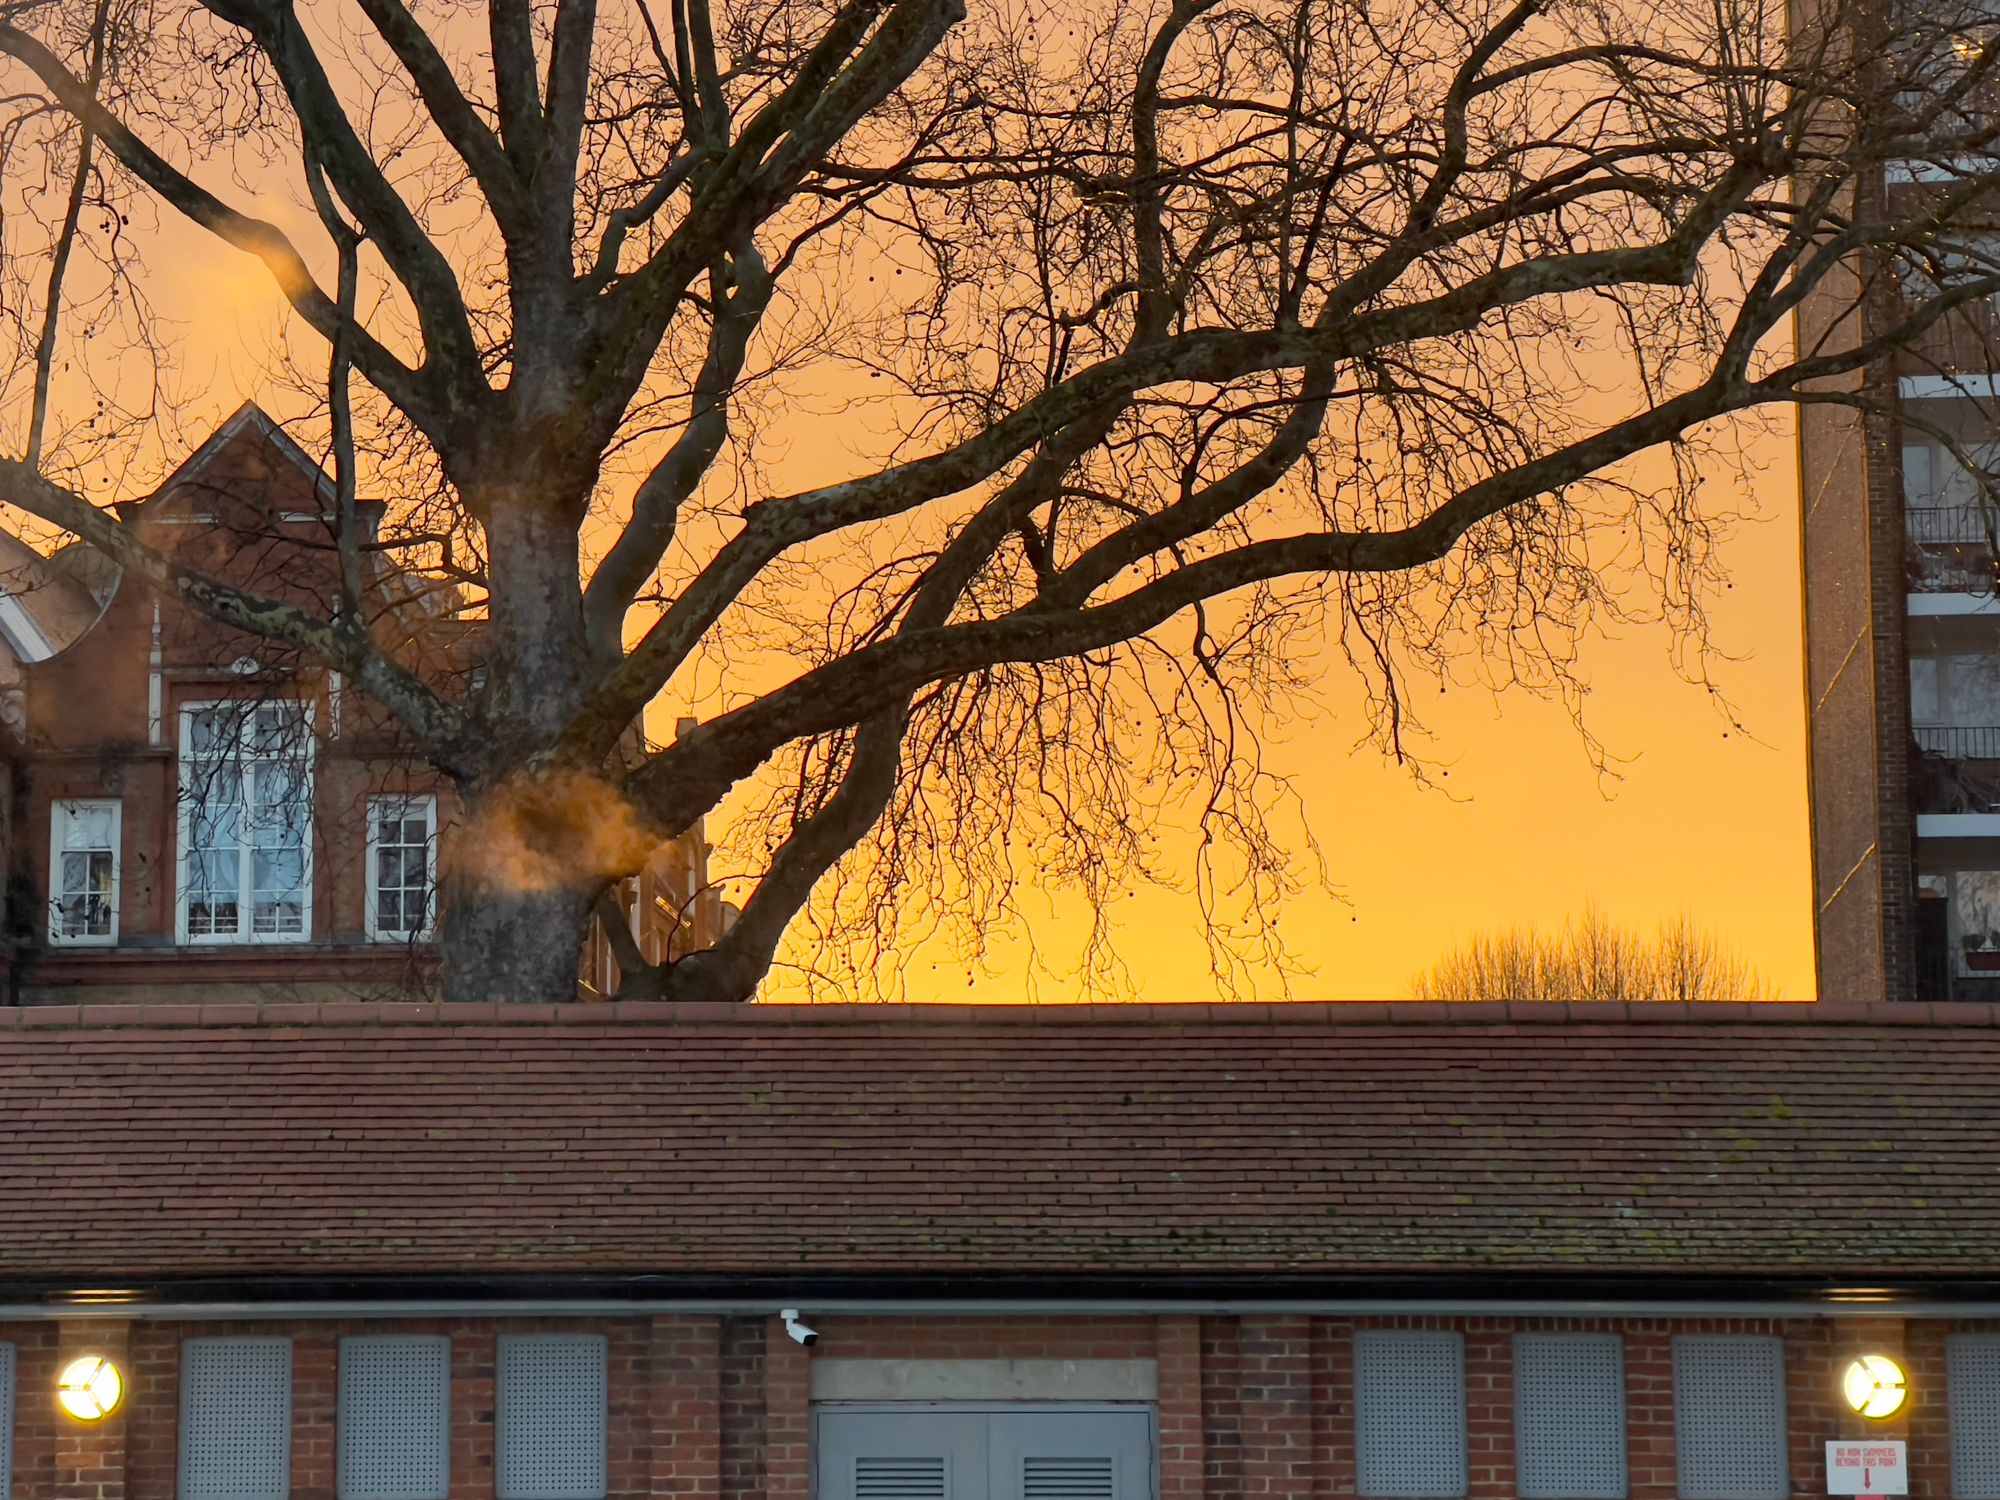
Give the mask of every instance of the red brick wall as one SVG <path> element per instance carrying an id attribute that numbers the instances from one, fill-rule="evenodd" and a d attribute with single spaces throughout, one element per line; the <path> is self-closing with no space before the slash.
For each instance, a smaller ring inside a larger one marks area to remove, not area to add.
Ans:
<path id="1" fill-rule="evenodd" d="M 0 1322 L 0 1336 L 18 1349 L 13 1500 L 172 1500 L 175 1491 L 179 1350 L 183 1337 L 284 1332 L 294 1339 L 292 1493 L 299 1500 L 330 1500 L 336 1492 L 338 1341 L 342 1335 L 386 1331 L 441 1333 L 452 1338 L 452 1500 L 490 1500 L 494 1492 L 494 1338 L 499 1331 L 600 1331 L 608 1337 L 610 1374 L 609 1475 L 614 1498 L 808 1497 L 810 1485 L 808 1381 L 813 1357 L 1152 1359 L 1158 1363 L 1160 1498 L 1354 1495 L 1352 1336 L 1357 1327 L 1453 1328 L 1465 1335 L 1469 1500 L 1505 1500 L 1514 1493 L 1512 1336 L 1518 1331 L 1616 1331 L 1625 1339 L 1629 1500 L 1671 1500 L 1676 1493 L 1671 1338 L 1682 1333 L 1779 1334 L 1785 1341 L 1794 1497 L 1824 1495 L 1822 1443 L 1869 1430 L 1911 1441 L 1912 1497 L 1950 1496 L 1945 1335 L 1986 1325 L 1902 1320 L 1331 1318 L 1271 1314 L 1199 1318 L 813 1318 L 822 1342 L 811 1352 L 788 1340 L 778 1320 L 667 1313 L 653 1318 L 203 1323 Z M 129 1378 L 126 1409 L 100 1428 L 82 1428 L 55 1414 L 51 1395 L 61 1361 L 86 1349 L 120 1354 Z M 1848 1360 L 1866 1349 L 1902 1356 L 1914 1391 L 1905 1418 L 1865 1425 L 1840 1405 L 1837 1381 Z"/>

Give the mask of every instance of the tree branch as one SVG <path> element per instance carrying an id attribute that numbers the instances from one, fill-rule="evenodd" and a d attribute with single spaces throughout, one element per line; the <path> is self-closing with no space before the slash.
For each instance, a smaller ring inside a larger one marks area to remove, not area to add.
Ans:
<path id="1" fill-rule="evenodd" d="M 229 207 L 159 156 L 104 107 L 38 40 L 14 27 L 0 24 L 0 52 L 26 64 L 66 109 L 105 144 L 119 162 L 180 213 L 230 245 L 260 259 L 293 309 L 330 343 L 340 329 L 337 306 L 318 285 L 290 240 L 275 226 Z M 353 331 L 356 363 L 370 382 L 415 415 L 434 409 L 426 381 L 360 328 Z"/>

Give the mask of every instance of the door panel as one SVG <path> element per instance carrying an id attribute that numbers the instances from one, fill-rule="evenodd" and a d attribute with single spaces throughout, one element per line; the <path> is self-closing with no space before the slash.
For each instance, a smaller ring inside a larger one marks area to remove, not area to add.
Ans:
<path id="1" fill-rule="evenodd" d="M 1038 1412 L 994 1414 L 989 1430 L 990 1500 L 1151 1500 L 1152 1434 L 1150 1416 L 1143 1411 Z"/>
<path id="2" fill-rule="evenodd" d="M 975 1413 L 925 1412 L 833 1411 L 819 1413 L 815 1420 L 816 1500 L 987 1500 L 985 1417 Z"/>

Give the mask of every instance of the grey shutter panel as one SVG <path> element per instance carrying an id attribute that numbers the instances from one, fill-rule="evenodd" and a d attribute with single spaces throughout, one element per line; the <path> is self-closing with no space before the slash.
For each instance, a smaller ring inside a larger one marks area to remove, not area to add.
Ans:
<path id="1" fill-rule="evenodd" d="M 1146 1410 L 1048 1410 L 996 1413 L 989 1418 L 990 1500 L 1150 1500 L 1154 1490 L 1153 1416 Z"/>
<path id="2" fill-rule="evenodd" d="M 450 1381 L 450 1341 L 446 1336 L 372 1335 L 343 1338 L 340 1342 L 338 1432 L 338 1500 L 447 1500 L 449 1491 Z"/>
<path id="3" fill-rule="evenodd" d="M 986 1419 L 981 1414 L 958 1412 L 893 1412 L 837 1409 L 816 1410 L 812 1424 L 816 1500 L 987 1500 Z"/>
<path id="4" fill-rule="evenodd" d="M 13 1344 L 0 1341 L 0 1500 L 9 1500 L 12 1494 L 14 1413 L 16 1400 L 16 1350 Z"/>
<path id="5" fill-rule="evenodd" d="M 604 1336 L 583 1334 L 531 1334 L 500 1337 L 496 1370 L 497 1500 L 603 1500 L 607 1487 L 607 1344 Z"/>
<path id="6" fill-rule="evenodd" d="M 1786 1500 L 1789 1490 L 1783 1345 L 1776 1336 L 1678 1336 L 1673 1342 L 1678 1488 L 1679 1500 Z"/>
<path id="7" fill-rule="evenodd" d="M 1107 1457 L 1054 1458 L 1030 1456 L 1023 1459 L 1022 1490 L 1025 1500 L 1117 1500 L 1116 1477 L 1113 1460 Z"/>
<path id="8" fill-rule="evenodd" d="M 940 1455 L 895 1457 L 863 1455 L 855 1458 L 853 1472 L 853 1493 L 857 1500 L 950 1500 L 947 1488 L 946 1460 Z"/>
<path id="9" fill-rule="evenodd" d="M 1947 1337 L 1947 1377 L 1952 1466 L 1952 1494 L 1955 1500 L 2000 1500 L 2000 1334 L 1954 1334 Z"/>
<path id="10" fill-rule="evenodd" d="M 1466 1493 L 1466 1426 L 1462 1335 L 1448 1331 L 1364 1330 L 1354 1334 L 1354 1375 L 1358 1490 L 1361 1495 L 1386 1500 L 1450 1500 Z"/>
<path id="11" fill-rule="evenodd" d="M 1623 1342 L 1619 1334 L 1580 1334 L 1528 1333 L 1514 1339 L 1517 1490 L 1521 1500 L 1622 1500 L 1627 1492 L 1627 1471 Z"/>
<path id="12" fill-rule="evenodd" d="M 181 1500 L 286 1500 L 290 1487 L 291 1392 L 292 1346 L 289 1338 L 220 1337 L 187 1339 L 182 1345 L 179 1489 Z"/>

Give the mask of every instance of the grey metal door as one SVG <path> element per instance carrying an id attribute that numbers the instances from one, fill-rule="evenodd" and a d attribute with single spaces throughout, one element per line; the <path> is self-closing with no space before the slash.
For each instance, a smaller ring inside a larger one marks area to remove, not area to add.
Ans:
<path id="1" fill-rule="evenodd" d="M 820 1408 L 814 1418 L 815 1500 L 1151 1500 L 1154 1494 L 1152 1413 L 1139 1408 L 968 1408 L 875 1406 Z"/>

